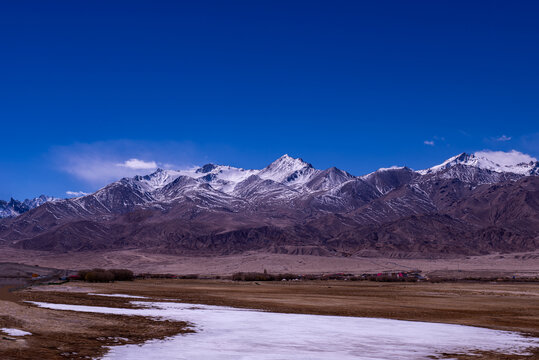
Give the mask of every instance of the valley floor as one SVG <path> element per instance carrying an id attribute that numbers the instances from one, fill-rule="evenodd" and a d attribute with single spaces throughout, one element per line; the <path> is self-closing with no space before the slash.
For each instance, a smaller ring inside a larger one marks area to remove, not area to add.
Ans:
<path id="1" fill-rule="evenodd" d="M 228 275 L 238 272 L 262 272 L 266 270 L 270 273 L 282 273 L 313 274 L 343 272 L 357 274 L 372 272 L 419 269 L 425 273 L 445 277 L 460 277 L 535 276 L 539 276 L 539 251 L 523 253 L 499 254 L 442 259 L 413 259 L 357 257 L 334 257 L 299 255 L 290 255 L 252 252 L 238 255 L 199 257 L 190 257 L 151 253 L 138 250 L 128 250 L 101 252 L 52 253 L 2 248 L 0 252 L 0 262 L 15 262 L 44 267 L 67 269 L 82 269 L 98 267 L 105 268 L 128 268 L 136 272 L 213 275 Z"/>
<path id="2" fill-rule="evenodd" d="M 33 333 L 17 340 L 1 340 L 0 359 L 55 359 L 78 358 L 103 354 L 102 346 L 142 342 L 151 337 L 157 338 L 187 331 L 182 322 L 160 322 L 140 317 L 116 316 L 44 309 L 38 308 L 22 301 L 37 301 L 55 303 L 129 308 L 131 298 L 114 298 L 90 294 L 123 294 L 148 297 L 139 301 L 179 301 L 186 303 L 217 305 L 258 309 L 276 312 L 371 317 L 446 323 L 478 326 L 496 329 L 517 331 L 539 337 L 539 283 L 394 283 L 331 281 L 285 282 L 239 282 L 210 280 L 137 280 L 132 282 L 119 282 L 103 284 L 72 282 L 62 285 L 45 285 L 15 292 L 0 300 L 0 328 L 15 328 Z M 526 357 L 488 353 L 478 357 L 458 354 L 458 359 L 539 359 L 539 354 L 536 349 L 536 354 Z"/>

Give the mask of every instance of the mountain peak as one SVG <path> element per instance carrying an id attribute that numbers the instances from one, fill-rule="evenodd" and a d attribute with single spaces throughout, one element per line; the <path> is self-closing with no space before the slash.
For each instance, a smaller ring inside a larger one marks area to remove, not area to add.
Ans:
<path id="1" fill-rule="evenodd" d="M 196 173 L 208 173 L 215 169 L 218 166 L 212 163 L 209 163 L 202 166 L 202 167 L 196 170 Z"/>
<path id="2" fill-rule="evenodd" d="M 41 196 L 31 199 L 26 199 L 23 201 L 16 200 L 12 196 L 9 202 L 3 201 L 0 200 L 0 218 L 12 217 L 17 216 L 21 214 L 37 207 L 47 202 L 52 202 L 60 200 L 60 199 L 43 195 L 39 195 Z"/>
<path id="3" fill-rule="evenodd" d="M 269 165 L 266 169 L 269 168 L 273 167 L 273 168 L 281 166 L 291 166 L 298 169 L 300 168 L 307 167 L 312 167 L 312 165 L 306 162 L 301 158 L 294 158 L 287 154 L 284 154 L 276 160 Z"/>
<path id="4" fill-rule="evenodd" d="M 286 154 L 285 154 L 260 171 L 257 175 L 263 179 L 267 179 L 279 182 L 295 182 L 305 175 L 310 174 L 316 171 L 311 165 L 300 158 L 294 158 Z"/>
<path id="5" fill-rule="evenodd" d="M 510 152 L 483 150 L 472 154 L 462 153 L 452 157 L 440 164 L 425 170 L 420 170 L 419 173 L 423 175 L 425 174 L 434 173 L 450 168 L 456 165 L 463 165 L 496 172 L 501 173 L 511 173 L 523 175 L 529 175 L 536 174 L 539 169 L 539 163 L 536 158 L 512 149 Z"/>

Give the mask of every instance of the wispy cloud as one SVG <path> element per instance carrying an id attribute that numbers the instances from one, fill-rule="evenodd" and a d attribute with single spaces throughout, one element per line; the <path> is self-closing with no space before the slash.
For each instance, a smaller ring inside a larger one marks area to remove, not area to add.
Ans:
<path id="1" fill-rule="evenodd" d="M 96 157 L 86 154 L 75 154 L 67 156 L 61 170 L 77 178 L 92 184 L 98 184 L 100 185 L 109 182 L 115 181 L 121 178 L 133 176 L 140 174 L 146 174 L 147 172 L 126 167 L 118 166 L 117 161 L 103 157 L 98 156 Z"/>
<path id="2" fill-rule="evenodd" d="M 495 140 L 500 142 L 504 142 L 509 141 L 513 138 L 509 136 L 506 136 L 505 134 L 503 135 L 498 137 L 493 140 Z"/>
<path id="3" fill-rule="evenodd" d="M 92 143 L 79 143 L 66 146 L 59 146 L 52 148 L 49 155 L 54 167 L 86 183 L 96 187 L 127 177 L 149 174 L 159 167 L 167 169 L 175 169 L 190 168 L 198 163 L 194 148 L 190 143 L 162 142 L 158 143 L 138 142 L 126 140 L 117 140 Z"/>
<path id="4" fill-rule="evenodd" d="M 516 150 L 512 150 L 508 152 L 500 151 L 483 150 L 483 151 L 474 152 L 477 157 L 483 157 L 488 159 L 499 165 L 504 166 L 508 166 L 523 163 L 529 163 L 533 161 L 537 161 L 537 159 L 527 154 L 525 154 Z"/>
<path id="5" fill-rule="evenodd" d="M 156 162 L 154 161 L 146 161 L 134 158 L 127 160 L 122 163 L 116 164 L 118 166 L 136 170 L 149 170 L 156 169 L 158 166 Z"/>
<path id="6" fill-rule="evenodd" d="M 76 197 L 88 195 L 88 193 L 81 191 L 66 191 L 66 195 L 67 195 L 71 197 Z"/>
<path id="7" fill-rule="evenodd" d="M 425 145 L 434 146 L 435 144 L 435 142 L 430 140 L 426 140 L 423 142 Z"/>

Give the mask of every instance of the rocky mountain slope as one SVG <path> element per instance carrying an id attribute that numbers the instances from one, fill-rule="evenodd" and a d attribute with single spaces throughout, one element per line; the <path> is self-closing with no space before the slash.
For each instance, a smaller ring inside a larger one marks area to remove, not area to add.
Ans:
<path id="1" fill-rule="evenodd" d="M 248 251 L 266 251 L 282 253 L 349 256 L 440 257 L 534 250 L 539 247 L 539 176 L 538 161 L 517 162 L 477 153 L 458 155 L 430 169 L 415 171 L 406 167 L 381 169 L 365 176 L 357 177 L 337 168 L 320 170 L 301 160 L 285 155 L 261 170 L 249 170 L 213 164 L 187 170 L 160 170 L 148 175 L 121 179 L 88 196 L 46 203 L 16 217 L 0 220 L 0 245 L 57 252 L 135 248 L 143 248 L 149 251 L 195 255 L 233 254 Z"/>
<path id="2" fill-rule="evenodd" d="M 0 200 L 0 219 L 3 218 L 14 217 L 37 207 L 45 203 L 46 202 L 59 200 L 59 199 L 42 195 L 32 199 L 26 199 L 22 202 L 12 198 L 8 201 Z"/>

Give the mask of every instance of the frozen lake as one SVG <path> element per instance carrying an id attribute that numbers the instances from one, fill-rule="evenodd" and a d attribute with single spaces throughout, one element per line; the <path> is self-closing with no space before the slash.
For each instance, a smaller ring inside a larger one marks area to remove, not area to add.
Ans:
<path id="1" fill-rule="evenodd" d="M 474 350 L 497 351 L 508 353 L 521 353 L 531 346 L 539 346 L 539 339 L 526 338 L 517 333 L 468 326 L 371 318 L 272 313 L 253 310 L 214 306 L 163 302 L 134 302 L 142 309 L 126 309 L 43 303 L 33 303 L 39 306 L 52 309 L 113 314 L 138 315 L 190 322 L 198 333 L 179 335 L 160 341 L 150 341 L 142 345 L 126 345 L 113 347 L 103 359 L 155 359 L 162 360 L 175 359 L 196 360 L 209 359 L 220 360 L 257 359 L 266 360 L 305 359 L 320 360 L 337 359 L 341 360 L 354 359 L 372 360 L 377 359 L 424 359 L 444 353 L 467 353 Z"/>

